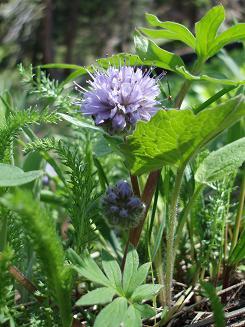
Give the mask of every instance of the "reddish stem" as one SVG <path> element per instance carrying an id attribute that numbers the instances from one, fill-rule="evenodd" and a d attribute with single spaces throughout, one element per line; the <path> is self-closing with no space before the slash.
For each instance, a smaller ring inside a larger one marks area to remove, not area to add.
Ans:
<path id="1" fill-rule="evenodd" d="M 129 236 L 129 242 L 135 247 L 137 247 L 140 237 L 143 227 L 147 214 L 148 210 L 150 206 L 153 195 L 155 191 L 160 174 L 160 173 L 159 169 L 158 171 L 151 172 L 147 180 L 141 199 L 144 204 L 145 202 L 146 207 L 144 215 L 138 226 L 131 230 Z"/>

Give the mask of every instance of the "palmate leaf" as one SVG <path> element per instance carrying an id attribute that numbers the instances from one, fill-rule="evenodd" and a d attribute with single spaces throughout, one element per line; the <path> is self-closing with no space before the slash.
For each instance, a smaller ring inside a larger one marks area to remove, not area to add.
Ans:
<path id="1" fill-rule="evenodd" d="M 155 296 L 157 295 L 157 294 L 163 286 L 164 285 L 156 284 L 145 284 L 138 286 L 134 291 L 131 297 L 132 301 L 137 302 L 139 302 L 143 300 L 147 300 L 151 299 Z"/>
<path id="2" fill-rule="evenodd" d="M 116 260 L 108 253 L 104 251 L 102 253 L 102 263 L 103 269 L 106 275 L 110 281 L 117 290 L 121 291 L 122 287 L 121 280 L 122 282 L 122 276 L 120 267 Z"/>
<path id="3" fill-rule="evenodd" d="M 163 22 L 161 22 L 156 16 L 147 13 L 146 15 L 146 19 L 150 25 L 154 26 L 155 27 L 161 27 L 161 29 L 156 30 L 144 28 L 140 28 L 140 32 L 141 31 L 146 35 L 153 38 L 162 38 L 181 41 L 186 44 L 191 48 L 195 48 L 195 38 L 192 33 L 188 30 L 188 28 L 181 24 L 169 21 Z"/>
<path id="4" fill-rule="evenodd" d="M 130 326 L 136 327 L 140 327 L 142 326 L 141 319 L 141 315 L 139 311 L 132 305 L 131 304 L 128 308 L 126 315 L 126 318 L 124 320 L 124 326 L 127 327 L 132 327 Z"/>
<path id="5" fill-rule="evenodd" d="M 23 170 L 15 166 L 0 163 L 0 187 L 6 187 L 17 186 L 25 184 L 30 182 L 36 179 L 41 176 L 43 172 L 39 170 L 33 171 L 24 172 Z"/>
<path id="6" fill-rule="evenodd" d="M 229 174 L 240 167 L 245 160 L 245 137 L 244 137 L 223 147 L 216 151 L 211 152 L 203 161 L 198 168 L 195 174 L 195 180 L 202 184 L 207 184 L 219 179 L 220 179 Z"/>
<path id="7" fill-rule="evenodd" d="M 126 259 L 124 270 L 123 279 L 123 289 L 126 295 L 126 296 L 130 296 L 133 291 L 135 287 L 134 283 L 138 268 L 139 262 L 139 260 L 137 252 L 134 248 L 131 248 L 128 253 Z"/>
<path id="8" fill-rule="evenodd" d="M 245 103 L 242 96 L 237 96 L 211 109 L 205 109 L 196 115 L 190 110 L 161 110 L 147 123 L 139 122 L 133 135 L 128 137 L 127 145 L 122 145 L 121 150 L 125 155 L 127 163 L 133 174 L 140 174 L 160 169 L 165 164 L 179 167 L 180 165 L 184 164 L 198 151 L 206 144 L 224 130 L 232 125 L 245 114 Z"/>
<path id="9" fill-rule="evenodd" d="M 112 301 L 112 299 L 115 294 L 115 290 L 111 288 L 105 287 L 101 287 L 103 288 L 98 288 L 94 290 L 89 292 L 80 298 L 76 303 L 77 306 L 90 305 L 100 304 L 104 304 Z"/>
<path id="10" fill-rule="evenodd" d="M 124 298 L 119 297 L 121 298 L 116 298 L 113 302 L 100 311 L 99 315 L 96 318 L 95 322 L 94 327 L 102 327 L 100 326 L 107 327 L 119 327 L 120 325 L 123 321 L 124 320 L 127 313 L 127 300 Z"/>

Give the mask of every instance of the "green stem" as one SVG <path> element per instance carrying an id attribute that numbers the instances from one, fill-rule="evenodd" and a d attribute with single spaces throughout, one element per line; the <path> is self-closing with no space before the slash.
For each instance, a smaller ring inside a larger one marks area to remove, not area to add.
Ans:
<path id="1" fill-rule="evenodd" d="M 7 224 L 8 216 L 6 212 L 3 212 L 6 210 L 2 210 L 2 213 L 0 219 L 0 236 L 1 234 L 0 241 L 0 252 L 1 252 L 5 249 L 7 242 Z M 1 207 L 0 210 L 1 212 Z"/>
<path id="2" fill-rule="evenodd" d="M 177 207 L 180 190 L 182 178 L 184 172 L 185 164 L 178 169 L 177 173 L 174 187 L 171 200 L 169 216 L 169 227 L 167 233 L 166 256 L 166 265 L 165 288 L 165 297 L 167 306 L 169 307 L 171 306 L 172 292 L 172 281 L 173 277 L 174 259 L 174 238 L 176 226 L 177 218 Z"/>
<path id="3" fill-rule="evenodd" d="M 244 206 L 245 190 L 245 174 L 243 174 L 241 190 L 239 198 L 238 210 L 237 213 L 235 223 L 233 235 L 231 247 L 231 251 L 233 250 L 237 243 L 239 233 L 242 217 L 243 210 Z"/>
<path id="4" fill-rule="evenodd" d="M 183 84 L 176 98 L 175 102 L 175 106 L 176 108 L 180 108 L 183 101 L 187 92 L 188 91 L 191 84 L 192 84 L 192 80 L 186 80 Z M 192 74 L 198 74 L 202 68 L 203 62 L 199 60 L 197 60 L 192 69 Z"/>

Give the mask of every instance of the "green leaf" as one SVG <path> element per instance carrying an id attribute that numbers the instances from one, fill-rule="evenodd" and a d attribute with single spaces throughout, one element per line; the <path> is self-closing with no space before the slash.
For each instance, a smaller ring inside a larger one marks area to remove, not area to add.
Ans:
<path id="1" fill-rule="evenodd" d="M 126 295 L 129 296 L 130 296 L 133 291 L 135 287 L 134 283 L 137 272 L 139 261 L 138 255 L 136 250 L 132 248 L 133 249 L 130 249 L 127 255 L 124 269 L 123 278 L 123 289 Z"/>
<path id="2" fill-rule="evenodd" d="M 52 69 L 68 69 L 72 70 L 76 69 L 80 69 L 83 67 L 78 65 L 73 64 L 57 63 L 51 63 L 49 64 L 42 65 L 39 67 L 43 68 Z"/>
<path id="3" fill-rule="evenodd" d="M 60 113 L 57 114 L 62 117 L 65 120 L 74 125 L 79 127 L 91 129 L 104 134 L 107 134 L 103 129 L 89 124 L 79 120 L 66 114 Z"/>
<path id="4" fill-rule="evenodd" d="M 104 304 L 112 301 L 112 299 L 115 294 L 115 290 L 112 289 L 107 287 L 101 287 L 103 288 L 98 288 L 94 290 L 89 292 L 80 298 L 76 303 L 77 306 L 89 305 L 100 304 Z"/>
<path id="5" fill-rule="evenodd" d="M 245 103 L 241 94 L 213 108 L 204 110 L 196 115 L 190 110 L 161 110 L 148 122 L 138 122 L 134 134 L 128 137 L 127 144 L 121 146 L 121 150 L 127 159 L 127 163 L 133 174 L 137 175 L 162 168 L 163 165 L 179 166 L 185 163 L 198 151 L 211 140 L 217 136 L 221 132 L 232 125 L 245 114 Z"/>
<path id="6" fill-rule="evenodd" d="M 195 38 L 191 32 L 184 25 L 177 23 L 168 21 L 164 22 L 161 22 L 156 16 L 147 13 L 146 18 L 149 24 L 156 27 L 160 27 L 164 29 L 158 30 L 149 29 L 141 28 L 140 31 L 141 31 L 148 36 L 155 38 L 162 38 L 181 41 L 186 44 L 190 47 L 194 49 L 195 47 Z"/>
<path id="7" fill-rule="evenodd" d="M 206 14 L 200 21 L 195 24 L 196 44 L 196 51 L 199 57 L 203 59 L 204 60 L 206 60 L 208 56 L 209 50 L 211 48 L 216 37 L 217 32 L 219 27 L 224 20 L 225 18 L 225 12 L 223 6 L 219 5 L 214 7 L 206 13 Z"/>
<path id="8" fill-rule="evenodd" d="M 208 55 L 210 57 L 212 56 L 220 50 L 226 45 L 233 42 L 240 41 L 245 39 L 245 23 L 239 23 L 229 28 L 218 36 L 210 47 Z"/>
<path id="9" fill-rule="evenodd" d="M 89 256 L 82 258 L 79 257 L 74 250 L 70 249 L 69 250 L 69 258 L 72 262 L 73 264 L 74 262 L 73 267 L 78 273 L 79 274 L 89 280 L 107 287 L 111 286 L 110 282 L 103 273 L 94 260 L 89 257 Z"/>
<path id="10" fill-rule="evenodd" d="M 208 283 L 203 283 L 202 281 L 201 285 L 205 292 L 206 292 L 211 304 L 212 309 L 214 317 L 215 326 L 218 327 L 225 327 L 226 325 L 225 319 L 224 316 L 224 312 L 223 307 L 218 296 L 217 295 L 215 287 L 212 284 Z"/>
<path id="11" fill-rule="evenodd" d="M 135 276 L 134 286 L 135 288 L 140 285 L 144 282 L 145 282 L 151 263 L 146 263 L 142 265 L 141 265 L 137 271 L 137 272 Z"/>
<path id="12" fill-rule="evenodd" d="M 134 302 L 139 302 L 143 300 L 147 300 L 151 299 L 158 294 L 158 293 L 163 286 L 159 284 L 145 284 L 138 286 L 133 293 L 131 297 L 131 300 Z"/>
<path id="13" fill-rule="evenodd" d="M 102 327 L 100 326 L 107 327 L 119 327 L 120 325 L 123 321 L 124 320 L 127 313 L 127 300 L 124 298 L 116 298 L 112 303 L 108 305 L 103 309 L 100 312 L 95 321 L 94 327 Z"/>
<path id="14" fill-rule="evenodd" d="M 240 261 L 244 260 L 245 256 L 245 229 L 240 236 L 238 241 L 236 245 L 230 255 L 229 254 L 228 263 L 231 265 L 237 265 Z"/>
<path id="15" fill-rule="evenodd" d="M 38 177 L 42 176 L 43 172 L 39 170 L 25 172 L 21 169 L 15 166 L 0 163 L 0 187 L 6 187 L 17 186 L 21 185 L 26 184 L 38 178 Z"/>
<path id="16" fill-rule="evenodd" d="M 195 180 L 202 184 L 209 184 L 209 183 L 224 177 L 240 167 L 245 160 L 245 137 L 244 137 L 223 147 L 216 151 L 211 152 L 203 161 L 198 168 L 195 174 Z"/>
<path id="17" fill-rule="evenodd" d="M 245 80 L 237 80 L 221 79 L 215 78 L 207 75 L 203 75 L 197 76 L 190 73 L 185 67 L 181 66 L 176 68 L 176 73 L 177 73 L 182 76 L 188 80 L 197 81 L 206 81 L 217 84 L 228 85 L 235 85 L 233 86 L 245 85 Z"/>
<path id="18" fill-rule="evenodd" d="M 109 254 L 107 252 L 103 251 L 102 254 L 102 265 L 105 273 L 108 278 L 112 284 L 115 288 L 121 290 L 122 286 L 122 276 L 120 267 L 116 260 Z"/>
<path id="19" fill-rule="evenodd" d="M 127 315 L 125 320 L 123 326 L 128 327 L 141 327 L 142 325 L 141 320 L 141 316 L 139 311 L 135 309 L 136 308 L 132 305 L 130 305 L 127 311 Z"/>
<path id="20" fill-rule="evenodd" d="M 155 66 L 172 71 L 175 71 L 178 66 L 184 66 L 184 63 L 180 57 L 172 53 L 162 49 L 156 45 L 153 41 L 147 39 L 139 34 L 136 34 L 134 40 L 137 53 L 142 61 L 144 65 L 151 65 Z"/>
<path id="21" fill-rule="evenodd" d="M 139 311 L 142 318 L 145 319 L 153 317 L 156 313 L 156 312 L 152 307 L 147 304 L 142 304 L 134 303 L 134 306 L 137 311 Z"/>

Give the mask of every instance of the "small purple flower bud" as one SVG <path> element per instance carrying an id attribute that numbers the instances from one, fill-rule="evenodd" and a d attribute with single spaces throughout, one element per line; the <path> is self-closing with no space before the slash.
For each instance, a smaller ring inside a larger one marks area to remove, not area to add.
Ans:
<path id="1" fill-rule="evenodd" d="M 96 125 L 102 127 L 111 134 L 122 134 L 133 130 L 137 121 L 140 120 L 149 121 L 152 116 L 160 109 L 158 98 L 160 94 L 160 90 L 158 84 L 158 80 L 150 76 L 151 70 L 144 72 L 139 68 L 123 66 L 118 68 L 110 67 L 106 70 L 97 70 L 92 77 L 93 79 L 88 82 L 90 88 L 84 92 L 83 88 L 79 87 L 84 93 L 83 103 L 81 109 L 84 114 L 93 118 Z"/>
<path id="2" fill-rule="evenodd" d="M 110 209 L 110 211 L 114 214 L 119 212 L 119 208 L 116 206 L 111 206 Z"/>
<path id="3" fill-rule="evenodd" d="M 132 197 L 128 203 L 128 206 L 132 208 L 137 208 L 141 206 L 142 204 L 141 200 L 140 199 L 136 197 Z"/>
<path id="4" fill-rule="evenodd" d="M 124 180 L 125 181 L 120 181 L 116 184 L 116 188 L 117 186 L 119 196 L 123 198 L 130 198 L 128 197 L 132 196 L 132 191 L 131 187 L 128 183 L 128 182 Z"/>
<path id="5" fill-rule="evenodd" d="M 105 194 L 101 200 L 102 207 L 105 219 L 110 226 L 115 226 L 123 228 L 128 229 L 135 227 L 138 225 L 143 215 L 145 209 L 145 205 L 143 203 L 138 197 L 134 196 L 132 189 L 130 185 L 127 181 L 119 181 L 115 187 L 110 187 Z"/>
<path id="6" fill-rule="evenodd" d="M 129 214 L 128 216 L 128 211 L 125 209 L 121 209 L 119 213 L 119 216 L 122 218 L 128 218 Z"/>

